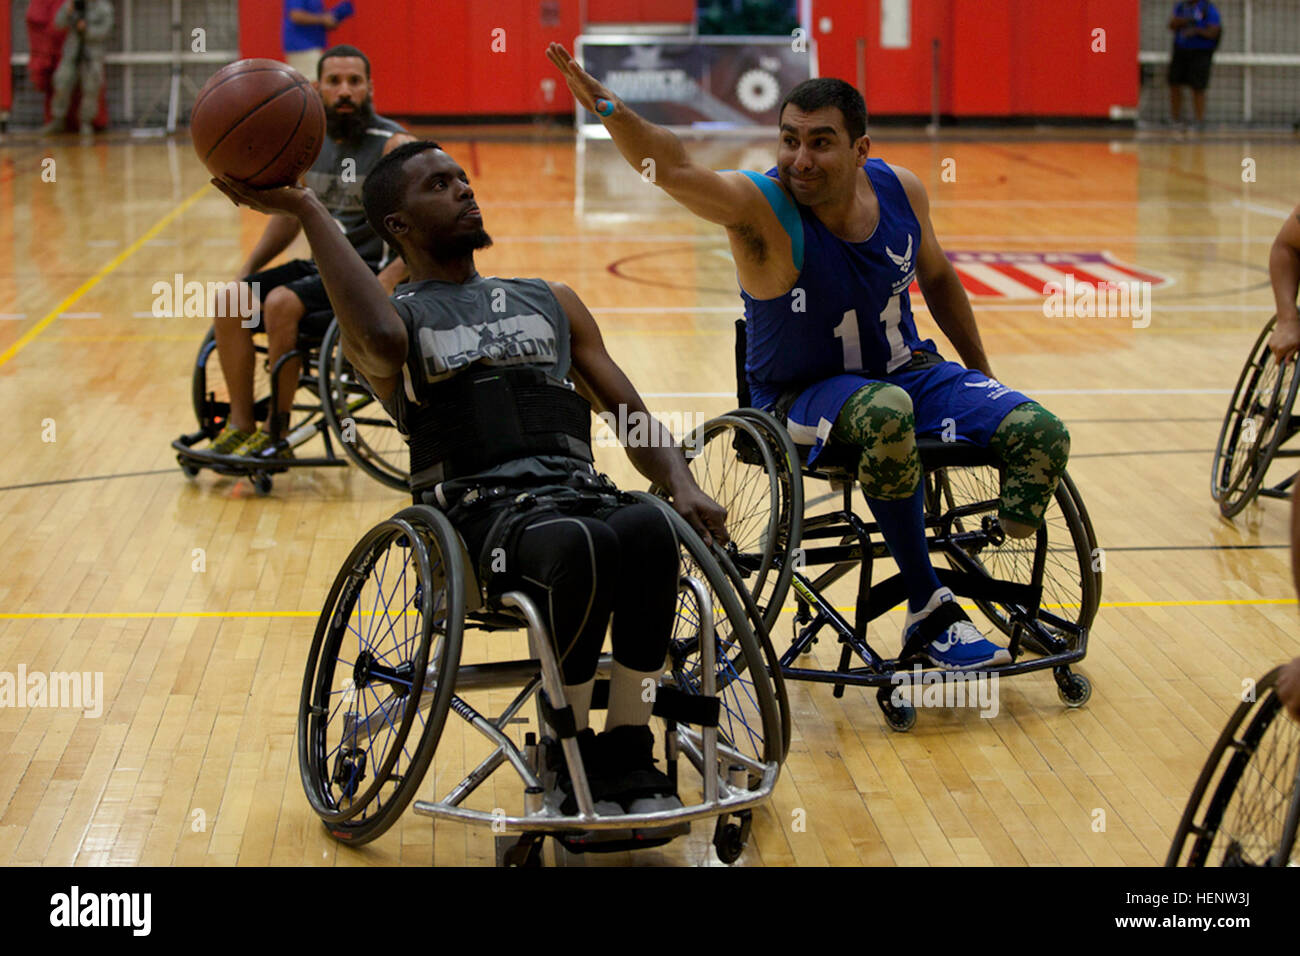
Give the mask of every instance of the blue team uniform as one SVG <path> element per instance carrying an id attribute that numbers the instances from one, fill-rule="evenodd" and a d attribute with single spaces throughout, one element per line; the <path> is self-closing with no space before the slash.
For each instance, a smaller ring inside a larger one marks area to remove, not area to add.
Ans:
<path id="1" fill-rule="evenodd" d="M 761 301 L 742 291 L 747 322 L 746 376 L 754 405 L 769 409 L 782 397 L 798 392 L 787 414 L 787 426 L 796 444 L 810 447 L 808 462 L 815 461 L 845 401 L 868 382 L 883 381 L 902 387 L 912 397 L 917 435 L 942 435 L 949 419 L 948 435 L 985 446 L 1007 413 L 1031 399 L 957 363 L 941 361 L 932 340 L 920 340 L 913 319 L 908 288 L 913 280 L 922 233 L 900 180 L 884 161 L 870 158 L 864 166 L 878 201 L 881 216 L 873 234 L 864 242 L 848 242 L 833 235 L 809 208 L 797 204 L 779 185 L 774 168 L 765 175 L 747 171 L 743 173 L 759 186 L 791 238 L 799 278 L 789 293 Z"/>

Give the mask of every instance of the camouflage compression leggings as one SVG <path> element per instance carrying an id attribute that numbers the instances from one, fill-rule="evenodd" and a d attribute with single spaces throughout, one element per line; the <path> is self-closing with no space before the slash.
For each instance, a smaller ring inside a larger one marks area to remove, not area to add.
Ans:
<path id="1" fill-rule="evenodd" d="M 876 381 L 857 391 L 845 404 L 832 428 L 831 437 L 839 445 L 855 445 L 863 449 L 857 473 L 867 498 L 898 501 L 914 494 L 921 480 L 921 467 L 914 434 L 914 417 L 911 399 L 901 387 Z M 1015 407 L 1000 424 L 989 443 L 1006 465 L 1002 481 L 999 514 L 1011 534 L 1030 534 L 1041 522 L 1067 464 L 1070 444 L 1069 435 L 1063 423 L 1041 405 L 1031 402 Z"/>

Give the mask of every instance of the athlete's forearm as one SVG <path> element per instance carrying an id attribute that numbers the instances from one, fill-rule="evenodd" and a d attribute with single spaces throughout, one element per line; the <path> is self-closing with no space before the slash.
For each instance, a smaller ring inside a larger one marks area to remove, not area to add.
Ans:
<path id="1" fill-rule="evenodd" d="M 955 348 L 966 366 L 993 377 L 969 300 L 954 270 L 949 268 L 937 279 L 921 288 L 926 303 L 936 323 Z"/>
<path id="2" fill-rule="evenodd" d="M 239 277 L 247 276 L 262 270 L 268 262 L 284 251 L 298 234 L 301 227 L 297 219 L 284 215 L 272 215 L 250 255 L 240 269 Z"/>
<path id="3" fill-rule="evenodd" d="M 612 115 L 601 118 L 617 148 L 633 168 L 656 184 L 670 189 L 679 175 L 691 165 L 685 146 L 675 134 L 646 120 L 620 102 Z"/>
<path id="4" fill-rule="evenodd" d="M 406 327 L 397 314 L 383 285 L 349 242 L 325 208 L 313 194 L 309 194 L 298 214 L 340 328 L 342 346 L 349 359 L 367 377 L 389 378 L 399 372 L 401 362 L 396 356 L 405 354 L 407 343 Z"/>
<path id="5" fill-rule="evenodd" d="M 1294 323 L 1300 320 L 1297 315 L 1297 296 L 1300 292 L 1300 252 L 1279 238 L 1272 245 L 1269 261 L 1269 273 L 1276 306 L 1276 313 L 1279 323 Z"/>

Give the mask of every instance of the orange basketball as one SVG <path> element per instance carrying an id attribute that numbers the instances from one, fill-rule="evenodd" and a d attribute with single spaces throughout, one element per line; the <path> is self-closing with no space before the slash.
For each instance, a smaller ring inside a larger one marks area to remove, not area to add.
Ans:
<path id="1" fill-rule="evenodd" d="M 194 104 L 191 119 L 191 137 L 198 157 L 215 176 L 225 176 L 258 188 L 295 184 L 319 155 L 325 133 L 325 112 L 320 98 L 307 79 L 287 64 L 267 59 L 246 59 L 224 66 L 205 83 Z"/>

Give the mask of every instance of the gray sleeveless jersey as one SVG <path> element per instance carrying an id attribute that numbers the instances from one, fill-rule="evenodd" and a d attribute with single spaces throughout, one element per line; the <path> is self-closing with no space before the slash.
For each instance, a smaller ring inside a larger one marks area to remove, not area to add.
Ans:
<path id="1" fill-rule="evenodd" d="M 431 280 L 399 286 L 391 301 L 408 328 L 410 347 L 401 383 L 385 406 L 406 435 L 427 399 L 429 386 L 444 380 L 473 365 L 496 367 L 527 364 L 540 368 L 553 379 L 567 383 L 571 360 L 570 328 L 567 316 L 544 280 L 476 276 L 463 284 Z M 471 485 L 493 481 L 532 485 L 563 479 L 577 472 L 593 473 L 590 465 L 575 459 L 545 456 L 510 461 L 472 479 L 458 479 L 445 496 Z"/>
<path id="2" fill-rule="evenodd" d="M 319 197 L 352 245 L 366 262 L 376 268 L 383 268 L 395 254 L 372 229 L 366 219 L 362 202 L 362 188 L 367 174 L 378 162 L 389 139 L 396 133 L 406 132 L 399 124 L 377 115 L 370 126 L 356 141 L 338 142 L 326 137 L 318 158 L 305 175 L 305 183 Z"/>

